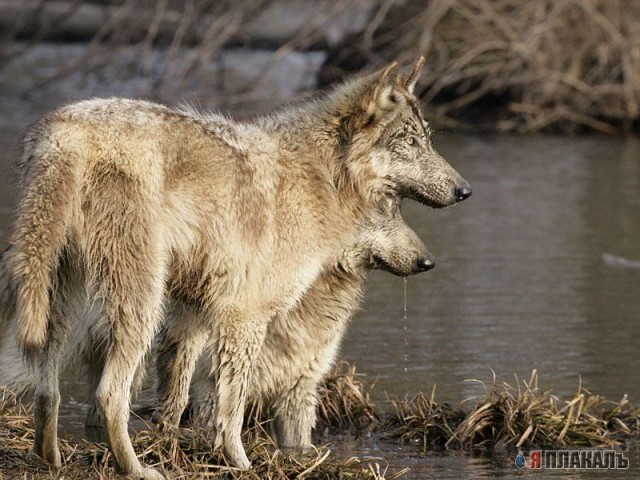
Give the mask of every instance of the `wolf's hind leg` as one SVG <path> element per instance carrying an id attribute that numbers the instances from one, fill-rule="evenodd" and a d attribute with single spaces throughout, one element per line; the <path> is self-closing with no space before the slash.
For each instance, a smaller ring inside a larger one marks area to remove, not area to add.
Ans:
<path id="1" fill-rule="evenodd" d="M 174 302 L 169 309 L 158 347 L 157 360 L 158 396 L 160 405 L 157 412 L 156 419 L 159 424 L 174 427 L 178 426 L 182 415 L 187 406 L 189 398 L 189 389 L 196 363 L 204 348 L 209 336 L 201 313 Z"/>
<path id="2" fill-rule="evenodd" d="M 283 393 L 273 405 L 275 416 L 275 430 L 278 447 L 285 451 L 296 450 L 306 450 L 312 447 L 311 433 L 316 423 L 317 396 L 316 391 L 318 381 L 309 377 L 301 377 L 292 388 Z"/>
<path id="3" fill-rule="evenodd" d="M 86 367 L 88 396 L 88 409 L 84 424 L 87 437 L 90 441 L 107 443 L 108 439 L 102 412 L 97 402 L 96 393 L 104 371 L 105 361 L 107 353 L 106 348 L 108 344 L 109 333 L 107 328 L 95 320 L 103 314 L 95 309 L 87 314 L 90 319 L 89 335 L 87 335 L 88 342 L 84 345 L 82 354 L 83 362 Z M 142 388 L 146 372 L 147 362 L 143 362 L 136 371 L 132 387 L 132 396 L 136 395 Z"/>
<path id="4" fill-rule="evenodd" d="M 96 401 L 101 410 L 108 436 L 110 447 L 120 470 L 126 474 L 133 474 L 135 478 L 150 479 L 163 479 L 162 475 L 152 469 L 143 467 L 137 458 L 128 435 L 128 424 L 131 389 L 136 371 L 143 359 L 146 350 L 152 339 L 155 328 L 161 316 L 161 293 L 164 282 L 160 281 L 155 287 L 148 286 L 132 298 L 122 298 L 105 306 L 105 312 L 112 326 L 112 336 L 105 361 L 103 373 L 96 394 Z"/>
<path id="5" fill-rule="evenodd" d="M 87 265 L 92 294 L 101 308 L 102 317 L 98 322 L 106 327 L 108 334 L 105 349 L 104 367 L 96 394 L 96 400 L 103 417 L 111 451 L 120 471 L 137 479 L 154 480 L 164 478 L 159 472 L 143 466 L 137 457 L 128 434 L 131 390 L 137 370 L 142 363 L 161 321 L 168 257 L 169 253 L 163 237 L 162 225 L 157 213 L 160 209 L 156 196 L 140 191 L 138 184 L 125 175 L 107 175 L 95 193 L 97 199 L 117 191 L 122 198 L 117 202 L 101 202 L 88 206 L 85 212 L 86 237 L 92 240 L 85 244 L 83 255 Z M 99 188 L 105 188 L 104 196 Z"/>

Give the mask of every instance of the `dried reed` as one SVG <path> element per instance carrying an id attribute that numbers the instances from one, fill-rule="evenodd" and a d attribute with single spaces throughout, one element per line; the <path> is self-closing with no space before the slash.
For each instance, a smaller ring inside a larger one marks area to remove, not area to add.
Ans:
<path id="1" fill-rule="evenodd" d="M 394 408 L 381 425 L 384 437 L 420 441 L 426 448 L 443 447 L 451 449 L 464 448 L 482 448 L 500 450 L 511 448 L 542 448 L 546 447 L 591 446 L 611 447 L 621 445 L 625 439 L 639 436 L 640 409 L 634 408 L 625 396 L 620 402 L 612 402 L 590 392 L 580 384 L 572 399 L 564 401 L 538 387 L 538 373 L 534 369 L 530 379 L 515 387 L 505 383 L 498 385 L 495 380 L 485 396 L 476 399 L 474 407 L 467 413 L 452 410 L 446 403 L 440 407 L 431 395 L 430 399 L 422 394 L 410 401 L 393 400 L 391 404 Z"/>
<path id="2" fill-rule="evenodd" d="M 429 396 L 420 393 L 413 399 L 388 399 L 389 409 L 381 414 L 370 401 L 369 394 L 372 387 L 361 379 L 354 366 L 342 361 L 322 386 L 318 411 L 321 425 L 336 429 L 350 429 L 355 432 L 373 428 L 383 440 L 395 439 L 421 445 L 425 449 L 484 449 L 498 451 L 507 449 L 585 446 L 614 447 L 629 439 L 640 437 L 640 409 L 633 407 L 625 395 L 619 402 L 612 402 L 590 392 L 580 383 L 571 399 L 563 400 L 540 388 L 538 372 L 534 370 L 530 378 L 513 386 L 493 380 L 484 394 L 475 398 L 473 407 L 467 411 L 436 402 L 434 388 Z M 245 472 L 226 466 L 224 458 L 214 452 L 212 435 L 204 431 L 190 428 L 180 428 L 175 431 L 160 431 L 150 426 L 134 434 L 133 443 L 144 463 L 154 466 L 175 478 L 287 479 L 292 478 L 382 480 L 387 472 L 377 464 L 356 459 L 336 460 L 324 446 L 303 455 L 287 455 L 277 449 L 265 429 L 264 412 L 244 435 L 253 470 Z M 33 441 L 31 407 L 20 404 L 8 390 L 0 390 L 0 473 L 8 478 L 61 479 L 111 478 L 114 474 L 112 457 L 105 445 L 59 440 L 64 467 L 53 473 L 46 466 L 25 455 Z M 396 478 L 407 472 L 405 468 L 386 479 Z"/>

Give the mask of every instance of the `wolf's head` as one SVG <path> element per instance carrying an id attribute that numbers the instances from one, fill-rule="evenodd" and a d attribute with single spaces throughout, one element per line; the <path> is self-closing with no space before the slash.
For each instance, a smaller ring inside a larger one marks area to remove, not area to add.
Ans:
<path id="1" fill-rule="evenodd" d="M 408 276 L 429 270 L 435 266 L 434 258 L 417 235 L 404 221 L 398 209 L 394 207 L 385 212 L 377 211 L 367 216 L 359 227 L 354 244 L 343 251 L 340 262 L 345 270 L 352 270 L 357 268 L 376 269 L 384 270 L 399 276 Z"/>
<path id="2" fill-rule="evenodd" d="M 371 180 L 368 188 L 375 194 L 398 194 L 435 208 L 448 206 L 471 196 L 471 187 L 433 148 L 430 129 L 421 112 L 418 99 L 414 95 L 414 89 L 425 59 L 421 57 L 409 72 L 402 72 L 395 62 L 384 69 L 361 79 L 347 83 L 335 92 L 343 98 L 339 118 L 343 146 L 346 150 L 347 168 L 350 178 L 366 178 Z"/>

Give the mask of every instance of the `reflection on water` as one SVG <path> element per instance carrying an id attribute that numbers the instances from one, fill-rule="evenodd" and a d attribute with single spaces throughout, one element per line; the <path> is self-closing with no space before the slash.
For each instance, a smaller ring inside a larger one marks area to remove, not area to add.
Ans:
<path id="1" fill-rule="evenodd" d="M 640 320 L 640 270 L 635 262 L 640 261 L 640 145 L 637 141 L 602 138 L 486 137 L 438 135 L 436 145 L 472 185 L 475 194 L 457 207 L 436 211 L 405 201 L 403 214 L 437 258 L 437 269 L 408 279 L 406 321 L 403 309 L 403 280 L 384 273 L 373 273 L 363 312 L 357 316 L 342 349 L 344 355 L 357 363 L 359 370 L 380 381 L 373 395 L 381 402 L 385 393 L 401 395 L 430 390 L 435 383 L 437 400 L 456 402 L 482 392 L 482 386 L 464 381 L 473 378 L 491 382 L 493 368 L 499 379 L 515 383 L 514 374 L 527 379 L 534 368 L 540 372 L 540 386 L 568 398 L 578 385 L 579 375 L 589 390 L 617 400 L 627 392 L 634 403 L 640 403 L 640 384 L 637 380 L 640 358 L 636 323 Z M 335 444 L 338 452 L 386 457 L 391 463 L 414 467 L 414 477 L 456 478 L 476 476 L 500 477 L 513 475 L 512 459 L 499 460 L 466 454 L 418 455 L 414 449 L 387 444 L 344 441 Z M 8 166 L 18 132 L 1 132 L 3 188 L 0 192 L 0 236 L 6 237 L 14 195 Z M 61 421 L 81 425 L 83 416 L 67 395 Z M 636 478 L 640 459 L 637 450 L 631 452 L 630 478 Z M 65 390 L 78 391 L 75 383 Z"/>

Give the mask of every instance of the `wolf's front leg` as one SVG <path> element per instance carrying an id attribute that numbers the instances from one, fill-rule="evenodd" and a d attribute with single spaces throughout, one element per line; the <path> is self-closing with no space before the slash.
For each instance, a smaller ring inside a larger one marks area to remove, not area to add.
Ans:
<path id="1" fill-rule="evenodd" d="M 297 451 L 304 452 L 312 447 L 311 434 L 316 422 L 317 395 L 316 391 L 318 381 L 308 377 L 301 377 L 292 388 L 284 392 L 274 404 L 275 416 L 275 430 L 278 447 L 285 451 Z"/>
<path id="2" fill-rule="evenodd" d="M 239 468 L 250 469 L 250 464 L 241 441 L 241 432 L 251 375 L 256 363 L 256 359 L 261 349 L 270 317 L 262 315 L 251 315 L 234 308 L 230 308 L 220 313 L 216 333 L 218 352 L 218 366 L 216 377 L 216 447 L 222 447 L 228 461 Z"/>

